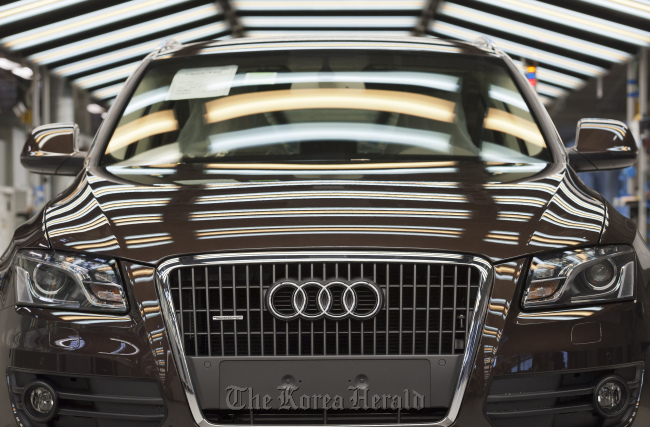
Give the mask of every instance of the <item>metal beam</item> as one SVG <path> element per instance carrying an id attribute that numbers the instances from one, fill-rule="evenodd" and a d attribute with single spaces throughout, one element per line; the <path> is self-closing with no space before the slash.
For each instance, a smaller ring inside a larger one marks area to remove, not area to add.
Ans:
<path id="1" fill-rule="evenodd" d="M 638 179 L 639 217 L 637 226 L 642 237 L 647 241 L 647 210 L 646 206 L 647 200 L 646 194 L 647 176 L 647 168 L 648 170 L 646 150 L 644 141 L 648 136 L 649 132 L 645 127 L 648 116 L 648 83 L 649 63 L 648 47 L 641 48 L 639 63 L 639 82 L 638 86 L 639 100 L 639 145 L 640 147 L 638 161 Z"/>
<path id="2" fill-rule="evenodd" d="M 636 59 L 633 59 L 628 62 L 627 67 L 627 112 L 626 117 L 627 123 L 630 128 L 633 126 L 633 122 L 635 118 L 637 101 L 638 96 L 637 75 L 637 66 Z"/>
<path id="3" fill-rule="evenodd" d="M 442 2 L 441 0 L 428 0 L 427 4 L 424 7 L 421 15 L 416 26 L 413 31 L 413 35 L 417 36 L 421 36 L 425 34 L 430 24 L 435 18 L 435 16 L 439 7 Z"/>
<path id="4" fill-rule="evenodd" d="M 638 134 L 636 128 L 635 117 L 638 97 L 637 66 L 638 66 L 636 57 L 628 62 L 627 67 L 627 87 L 626 122 L 636 140 L 640 151 L 642 148 L 641 141 L 637 140 Z M 631 195 L 636 193 L 635 187 L 635 179 L 630 176 L 627 180 L 627 194 Z"/>
<path id="5" fill-rule="evenodd" d="M 232 37 L 237 37 L 235 38 L 243 37 L 244 33 L 244 29 L 241 23 L 234 7 L 230 0 L 215 0 L 217 6 L 221 8 L 223 12 L 226 19 L 230 25 Z"/>

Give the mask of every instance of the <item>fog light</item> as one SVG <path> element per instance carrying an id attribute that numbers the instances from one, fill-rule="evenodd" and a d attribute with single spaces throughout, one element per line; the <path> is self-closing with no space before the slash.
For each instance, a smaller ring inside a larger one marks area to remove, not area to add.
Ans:
<path id="1" fill-rule="evenodd" d="M 626 409 L 628 401 L 629 392 L 625 381 L 620 377 L 616 375 L 612 375 L 601 380 L 595 388 L 594 397 L 595 406 L 599 413 L 605 417 L 609 418 L 618 416 Z"/>
<path id="2" fill-rule="evenodd" d="M 41 381 L 33 381 L 26 386 L 23 393 L 23 403 L 27 414 L 33 421 L 40 422 L 46 422 L 52 419 L 56 413 L 58 401 L 57 395 L 54 389 L 48 383 Z"/>

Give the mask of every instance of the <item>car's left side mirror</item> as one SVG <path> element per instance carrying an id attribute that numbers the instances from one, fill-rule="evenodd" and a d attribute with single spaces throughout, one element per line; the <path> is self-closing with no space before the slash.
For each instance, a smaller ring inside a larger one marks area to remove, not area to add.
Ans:
<path id="1" fill-rule="evenodd" d="M 28 137 L 23 148 L 20 159 L 23 166 L 30 171 L 35 173 L 55 175 L 75 175 L 83 169 L 87 152 L 79 151 L 77 146 L 79 139 L 79 127 L 74 123 L 57 123 L 42 126 L 35 128 Z"/>
<path id="2" fill-rule="evenodd" d="M 615 120 L 586 118 L 578 122 L 575 146 L 568 149 L 569 162 L 573 169 L 580 172 L 589 171 L 596 171 L 625 168 L 635 163 L 637 158 L 637 146 L 635 140 L 626 124 Z"/>

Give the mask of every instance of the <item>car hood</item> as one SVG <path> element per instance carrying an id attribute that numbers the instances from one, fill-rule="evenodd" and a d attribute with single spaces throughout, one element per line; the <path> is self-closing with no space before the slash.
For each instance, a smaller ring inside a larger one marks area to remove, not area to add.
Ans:
<path id="1" fill-rule="evenodd" d="M 152 264 L 176 255 L 257 250 L 330 250 L 334 249 L 395 250 L 471 253 L 496 261 L 554 249 L 598 243 L 606 216 L 606 209 L 600 197 L 581 182 L 570 169 L 558 164 L 531 165 L 493 164 L 462 164 L 427 172 L 386 171 L 380 174 L 329 176 L 279 176 L 275 179 L 260 180 L 251 175 L 215 175 L 202 182 L 177 180 L 153 182 L 142 168 L 85 171 L 69 190 L 55 198 L 45 212 L 45 227 L 51 246 L 57 250 L 95 253 Z"/>

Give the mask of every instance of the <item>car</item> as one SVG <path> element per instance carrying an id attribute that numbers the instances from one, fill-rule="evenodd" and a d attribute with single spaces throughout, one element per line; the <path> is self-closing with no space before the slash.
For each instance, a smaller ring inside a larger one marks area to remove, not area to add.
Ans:
<path id="1" fill-rule="evenodd" d="M 1 426 L 150 426 L 309 425 L 511 427 L 646 426 L 650 419 L 650 391 L 643 379 L 649 352 L 648 289 L 650 254 L 634 223 L 581 181 L 576 172 L 623 168 L 635 163 L 638 147 L 624 122 L 585 118 L 578 123 L 575 147 L 566 149 L 539 98 L 516 64 L 487 38 L 473 43 L 421 38 L 341 38 L 238 39 L 182 45 L 170 43 L 149 55 L 129 79 L 109 110 L 87 153 L 78 150 L 78 126 L 66 123 L 36 127 L 26 142 L 20 161 L 31 172 L 75 176 L 73 184 L 18 230 L 0 261 L 0 369 L 8 381 L 0 389 Z"/>

